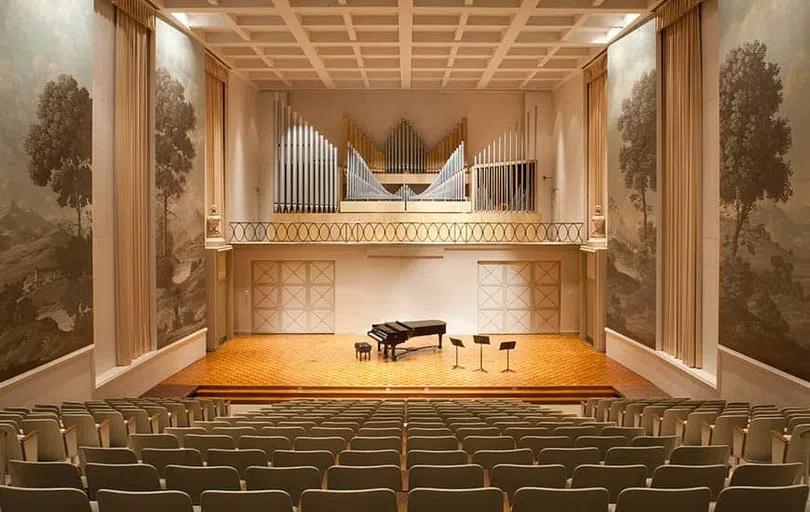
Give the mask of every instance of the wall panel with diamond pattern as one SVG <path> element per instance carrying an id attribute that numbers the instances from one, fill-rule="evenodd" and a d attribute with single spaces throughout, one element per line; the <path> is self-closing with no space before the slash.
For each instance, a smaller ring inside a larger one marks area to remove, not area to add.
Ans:
<path id="1" fill-rule="evenodd" d="M 479 262 L 478 267 L 479 296 L 478 307 L 478 320 L 479 332 L 495 334 L 502 333 L 555 333 L 560 331 L 560 261 L 520 262 Z"/>
<path id="2" fill-rule="evenodd" d="M 334 261 L 252 261 L 252 268 L 252 332 L 257 333 L 334 333 Z"/>

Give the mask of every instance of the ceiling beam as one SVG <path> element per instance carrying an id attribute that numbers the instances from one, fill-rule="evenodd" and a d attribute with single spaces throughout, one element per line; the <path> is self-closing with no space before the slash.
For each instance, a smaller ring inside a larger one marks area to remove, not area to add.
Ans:
<path id="1" fill-rule="evenodd" d="M 502 39 L 495 51 L 486 69 L 478 83 L 477 88 L 481 89 L 486 87 L 496 71 L 497 71 L 506 55 L 522 29 L 525 25 L 539 0 L 523 0 L 520 8 L 513 18 Z"/>
<path id="2" fill-rule="evenodd" d="M 288 0 L 273 0 L 274 5 L 303 52 L 323 83 L 328 88 L 334 88 L 335 85 L 323 62 L 309 38 L 307 33 L 301 24 L 297 16 L 290 5 Z"/>
<path id="3" fill-rule="evenodd" d="M 412 60 L 413 28 L 413 20 L 414 0 L 399 0 L 399 9 L 398 13 L 399 25 L 399 53 L 401 80 L 401 87 L 407 89 L 411 87 L 412 77 L 412 70 L 411 72 Z"/>

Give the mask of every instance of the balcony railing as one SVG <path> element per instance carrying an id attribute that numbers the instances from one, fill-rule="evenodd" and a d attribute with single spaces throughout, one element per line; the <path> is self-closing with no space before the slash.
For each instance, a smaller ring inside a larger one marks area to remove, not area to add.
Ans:
<path id="1" fill-rule="evenodd" d="M 583 242 L 584 226 L 583 222 L 256 222 L 239 221 L 230 223 L 229 241 L 235 244 L 447 244 L 529 244 L 578 245 Z"/>

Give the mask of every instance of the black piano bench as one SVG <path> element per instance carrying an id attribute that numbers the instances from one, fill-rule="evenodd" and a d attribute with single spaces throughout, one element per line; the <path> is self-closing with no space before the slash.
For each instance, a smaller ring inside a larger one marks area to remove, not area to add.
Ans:
<path id="1" fill-rule="evenodd" d="M 355 343 L 355 354 L 357 359 L 363 360 L 364 356 L 368 360 L 370 360 L 370 356 L 372 347 L 369 343 L 363 342 Z"/>

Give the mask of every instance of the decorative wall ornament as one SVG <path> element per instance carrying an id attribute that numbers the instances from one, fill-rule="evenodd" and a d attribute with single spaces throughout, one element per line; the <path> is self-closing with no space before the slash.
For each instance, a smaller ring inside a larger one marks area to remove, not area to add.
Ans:
<path id="1" fill-rule="evenodd" d="M 606 236 L 605 227 L 605 218 L 604 211 L 602 205 L 595 205 L 593 214 L 591 218 L 592 227 L 591 236 L 593 238 L 603 238 Z"/>
<path id="2" fill-rule="evenodd" d="M 211 205 L 207 219 L 207 238 L 218 239 L 223 237 L 221 226 L 221 215 L 220 215 L 216 205 Z"/>

